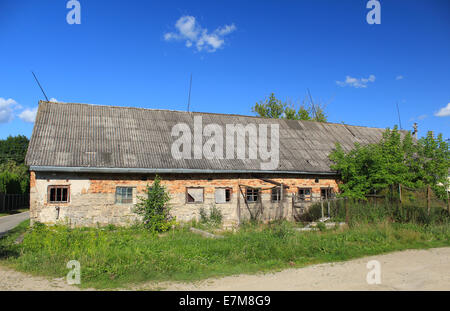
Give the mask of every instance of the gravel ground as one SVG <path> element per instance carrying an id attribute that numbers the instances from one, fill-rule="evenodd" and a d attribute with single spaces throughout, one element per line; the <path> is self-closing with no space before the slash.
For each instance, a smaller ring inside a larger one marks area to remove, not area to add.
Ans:
<path id="1" fill-rule="evenodd" d="M 151 283 L 130 287 L 131 290 L 153 290 L 157 289 L 172 290 L 217 290 L 230 291 L 253 290 L 257 291 L 262 290 L 364 290 L 450 290 L 450 247 L 425 250 L 411 250 L 361 258 L 345 262 L 314 265 L 303 268 L 284 270 L 280 272 L 252 275 L 242 275 L 213 279 L 192 283 L 177 283 L 173 282 Z M 75 286 L 67 285 L 65 278 L 55 279 L 49 279 L 31 276 L 5 267 L 0 266 L 0 290 L 47 290 L 51 291 L 64 290 L 80 290 Z M 370 260 L 377 260 L 381 265 L 381 284 L 367 285 L 366 277 L 369 270 L 366 266 Z"/>

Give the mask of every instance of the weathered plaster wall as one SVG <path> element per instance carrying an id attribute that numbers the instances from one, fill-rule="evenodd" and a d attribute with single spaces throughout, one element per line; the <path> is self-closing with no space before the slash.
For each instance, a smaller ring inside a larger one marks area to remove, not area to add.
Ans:
<path id="1" fill-rule="evenodd" d="M 223 213 L 225 227 L 237 225 L 239 221 L 250 217 L 249 208 L 254 214 L 257 210 L 262 211 L 259 219 L 268 220 L 284 217 L 288 219 L 292 218 L 292 194 L 297 192 L 298 187 L 311 187 L 314 197 L 320 197 L 320 187 L 332 187 L 334 191 L 338 190 L 336 180 L 332 178 L 319 178 L 316 183 L 316 176 L 258 176 L 221 174 L 198 174 L 182 175 L 173 174 L 169 175 L 161 175 L 163 185 L 167 187 L 171 197 L 171 214 L 176 217 L 178 221 L 187 221 L 199 218 L 200 206 L 209 209 L 214 203 Z M 138 216 L 132 212 L 133 205 L 138 202 L 138 197 L 144 194 L 147 184 L 151 185 L 155 175 L 72 174 L 31 172 L 30 193 L 30 213 L 32 222 L 38 221 L 43 223 L 52 224 L 59 222 L 66 223 L 72 226 L 89 226 L 113 224 L 118 225 L 129 225 L 138 220 Z M 47 188 L 52 185 L 70 185 L 70 202 L 54 204 L 48 203 Z M 134 187 L 133 204 L 115 204 L 115 193 L 118 186 Z M 269 179 L 289 186 L 284 193 L 284 200 L 280 203 L 271 203 L 271 191 L 272 183 L 265 182 L 261 179 Z M 245 204 L 245 200 L 239 190 L 239 183 L 245 196 L 245 186 L 257 187 L 262 188 L 261 195 L 261 202 Z M 186 187 L 204 187 L 204 203 L 186 203 Z M 231 201 L 223 204 L 215 204 L 215 187 L 232 187 Z"/>

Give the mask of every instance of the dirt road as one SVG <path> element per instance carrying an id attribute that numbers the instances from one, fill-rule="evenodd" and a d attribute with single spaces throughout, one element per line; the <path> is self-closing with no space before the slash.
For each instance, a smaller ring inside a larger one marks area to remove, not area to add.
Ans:
<path id="1" fill-rule="evenodd" d="M 438 248 L 427 250 L 412 250 L 368 257 L 340 263 L 324 264 L 316 265 L 298 269 L 290 269 L 275 273 L 252 275 L 241 275 L 216 279 L 210 279 L 195 283 L 150 283 L 129 288 L 133 290 L 149 290 L 154 289 L 177 290 L 222 290 L 226 291 L 255 290 L 380 290 L 450 290 L 450 248 Z M 67 285 L 64 278 L 50 280 L 39 277 L 34 277 L 0 266 L 0 290 L 79 290 L 74 286 Z M 381 265 L 381 284 L 368 285 L 366 279 L 367 273 L 371 270 L 365 267 L 370 260 L 377 260 Z"/>
<path id="2" fill-rule="evenodd" d="M 160 286 L 168 290 L 220 290 L 227 291 L 256 290 L 284 290 L 288 291 L 329 290 L 450 290 L 450 248 L 438 248 L 427 250 L 412 250 L 368 257 L 339 263 L 321 264 L 298 269 L 289 269 L 274 273 L 255 275 L 242 275 L 208 280 L 193 284 L 182 284 L 168 283 Z M 365 279 L 370 270 L 366 266 L 371 259 L 379 261 L 381 269 L 381 284 L 369 285 Z"/>

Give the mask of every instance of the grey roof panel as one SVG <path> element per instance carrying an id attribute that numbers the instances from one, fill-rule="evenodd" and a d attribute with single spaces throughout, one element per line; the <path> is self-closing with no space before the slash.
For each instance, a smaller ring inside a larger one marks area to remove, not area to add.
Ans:
<path id="1" fill-rule="evenodd" d="M 305 121 L 269 119 L 247 116 L 161 110 L 124 107 L 101 106 L 81 104 L 43 102 L 41 100 L 26 159 L 27 164 L 31 166 L 121 168 L 152 169 L 227 170 L 261 170 L 262 159 L 226 159 L 226 138 L 223 138 L 223 159 L 174 159 L 171 154 L 171 146 L 177 137 L 171 137 L 172 126 L 183 122 L 188 125 L 192 133 L 191 142 L 194 142 L 194 117 L 202 117 L 203 128 L 209 124 L 216 124 L 221 127 L 225 137 L 227 124 L 255 125 L 258 131 L 260 124 L 279 124 L 279 164 L 276 171 L 331 172 L 328 155 L 338 141 L 345 150 L 350 150 L 356 141 L 362 144 L 372 143 L 381 139 L 384 129 Z M 245 137 L 246 156 L 248 157 L 249 138 Z M 202 137 L 203 145 L 211 137 Z M 270 151 L 271 137 L 266 141 Z M 238 144 L 236 137 L 233 146 Z M 270 127 L 267 128 L 270 136 Z"/>

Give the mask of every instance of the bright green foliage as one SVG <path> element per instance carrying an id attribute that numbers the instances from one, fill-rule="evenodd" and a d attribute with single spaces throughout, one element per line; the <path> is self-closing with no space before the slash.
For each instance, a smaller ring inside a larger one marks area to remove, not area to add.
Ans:
<path id="1" fill-rule="evenodd" d="M 24 163 L 29 141 L 27 137 L 22 135 L 16 136 L 10 136 L 6 139 L 0 141 L 0 164 L 3 164 L 11 160 L 19 164 Z"/>
<path id="2" fill-rule="evenodd" d="M 24 163 L 29 141 L 27 137 L 20 135 L 14 137 L 10 136 L 6 139 L 0 141 L 0 193 L 17 194 L 27 193 L 29 189 L 29 175 L 27 166 Z"/>
<path id="3" fill-rule="evenodd" d="M 222 239 L 209 239 L 190 232 L 188 228 L 180 228 L 158 236 L 142 228 L 70 228 L 63 226 L 40 226 L 36 224 L 24 236 L 23 242 L 19 244 L 15 243 L 16 238 L 28 228 L 25 224 L 0 239 L 0 261 L 22 271 L 57 278 L 65 277 L 69 271 L 66 266 L 68 261 L 75 259 L 81 263 L 81 287 L 112 288 L 130 285 L 133 289 L 139 282 L 172 281 L 190 281 L 230 275 L 255 273 L 263 271 L 271 271 L 320 263 L 346 260 L 371 255 L 414 248 L 445 247 L 450 245 L 450 226 L 444 225 L 420 226 L 416 224 L 402 224 L 386 222 L 378 224 L 356 225 L 347 229 L 337 230 L 329 229 L 323 232 L 299 232 L 292 229 L 292 224 L 285 222 L 266 225 L 248 223 L 235 232 L 225 232 Z"/>
<path id="4" fill-rule="evenodd" d="M 200 214 L 200 222 L 203 224 L 210 225 L 214 227 L 216 227 L 222 224 L 222 222 L 223 216 L 221 211 L 214 205 L 212 205 L 209 210 L 209 215 L 205 208 L 201 207 L 199 212 Z"/>
<path id="5" fill-rule="evenodd" d="M 29 192 L 29 177 L 28 168 L 23 164 L 15 164 L 17 163 L 11 160 L 7 162 L 0 165 L 0 193 L 17 194 L 21 194 Z"/>
<path id="6" fill-rule="evenodd" d="M 265 100 L 255 104 L 252 108 L 252 111 L 256 113 L 258 116 L 266 118 L 279 118 L 291 120 L 311 120 L 321 122 L 326 122 L 327 118 L 323 110 L 320 106 L 316 105 L 309 107 L 304 106 L 306 105 L 301 105 L 298 111 L 294 109 L 293 105 L 287 102 L 283 102 L 275 97 L 274 93 L 271 93 L 268 99 L 266 98 Z"/>
<path id="7" fill-rule="evenodd" d="M 330 167 L 339 172 L 343 183 L 340 187 L 342 196 L 364 199 L 366 194 L 382 190 L 393 184 L 402 184 L 409 187 L 418 188 L 430 185 L 437 194 L 444 195 L 448 182 L 447 178 L 450 165 L 450 155 L 447 144 L 440 134 L 435 138 L 430 131 L 426 137 L 414 142 L 409 132 L 402 138 L 400 133 L 395 126 L 393 130 L 387 129 L 383 134 L 383 138 L 379 143 L 362 146 L 355 143 L 355 148 L 346 153 L 338 143 L 335 150 L 330 154 L 330 158 L 335 164 Z"/>
<path id="8" fill-rule="evenodd" d="M 170 201 L 170 197 L 164 186 L 161 185 L 161 179 L 157 175 L 152 186 L 147 185 L 147 197 L 140 197 L 141 202 L 138 203 L 135 208 L 135 213 L 142 215 L 144 226 L 154 232 L 163 232 L 169 230 L 175 223 L 175 219 L 170 218 L 168 202 Z"/>

